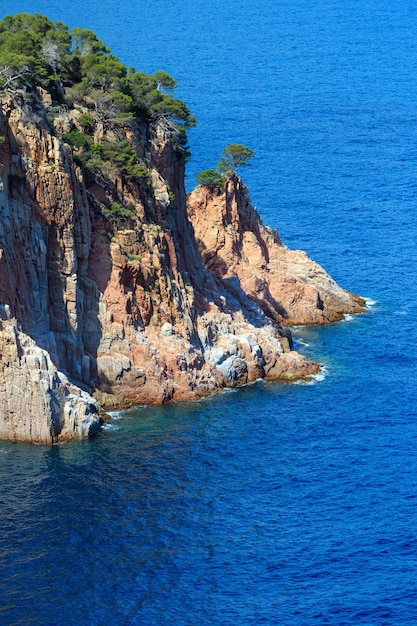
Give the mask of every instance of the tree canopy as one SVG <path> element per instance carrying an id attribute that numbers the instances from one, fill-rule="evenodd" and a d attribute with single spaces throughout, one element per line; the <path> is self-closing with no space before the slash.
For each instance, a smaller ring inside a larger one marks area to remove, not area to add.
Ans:
<path id="1" fill-rule="evenodd" d="M 171 95 L 177 86 L 176 82 L 167 72 L 159 71 L 152 75 L 136 72 L 134 68 L 127 68 L 93 32 L 87 29 L 75 28 L 70 31 L 62 22 L 53 22 L 41 14 L 20 13 L 14 16 L 9 15 L 0 21 L 0 89 L 29 91 L 39 86 L 50 93 L 54 102 L 69 105 L 79 102 L 97 111 L 103 107 L 126 120 L 128 114 L 150 118 L 165 117 L 174 123 L 181 130 L 195 125 L 195 120 L 185 103 Z"/>
<path id="2" fill-rule="evenodd" d="M 218 162 L 216 170 L 212 169 L 206 169 L 197 174 L 197 180 L 200 185 L 220 187 L 224 185 L 228 176 L 235 174 L 239 168 L 250 166 L 249 159 L 254 158 L 254 153 L 252 149 L 241 144 L 230 144 L 223 149 L 222 154 Z"/>
<path id="3" fill-rule="evenodd" d="M 218 162 L 217 168 L 220 172 L 229 173 L 236 173 L 237 169 L 241 167 L 246 167 L 252 164 L 247 161 L 255 156 L 253 150 L 248 147 L 241 144 L 230 144 L 223 149 L 222 155 Z"/>
<path id="4" fill-rule="evenodd" d="M 225 178 L 222 174 L 215 170 L 211 169 L 206 169 L 197 174 L 197 178 L 198 184 L 211 187 L 212 186 L 219 187 L 223 186 L 225 182 Z"/>

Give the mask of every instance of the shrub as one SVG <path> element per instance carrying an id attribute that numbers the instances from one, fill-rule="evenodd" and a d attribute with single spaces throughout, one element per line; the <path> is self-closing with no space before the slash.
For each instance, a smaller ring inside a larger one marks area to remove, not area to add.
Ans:
<path id="1" fill-rule="evenodd" d="M 223 149 L 221 158 L 218 160 L 217 170 L 209 169 L 204 170 L 197 175 L 198 183 L 205 186 L 222 187 L 225 183 L 227 177 L 236 173 L 237 168 L 249 166 L 248 160 L 254 156 L 254 152 L 249 148 L 241 144 L 231 144 Z"/>
<path id="2" fill-rule="evenodd" d="M 211 169 L 206 169 L 197 174 L 197 178 L 198 184 L 206 186 L 212 186 L 221 187 L 225 184 L 225 179 L 220 173 L 215 170 Z"/>
<path id="3" fill-rule="evenodd" d="M 72 147 L 79 148 L 84 148 L 89 149 L 91 140 L 87 135 L 76 129 L 74 129 L 69 132 L 64 134 L 62 137 L 65 142 L 69 143 Z"/>
<path id="4" fill-rule="evenodd" d="M 86 131 L 90 130 L 94 122 L 94 118 L 91 114 L 84 113 L 79 116 L 78 121 L 79 125 Z"/>
<path id="5" fill-rule="evenodd" d="M 115 165 L 121 174 L 131 178 L 147 178 L 149 174 L 148 170 L 142 165 L 138 161 L 137 153 L 126 140 L 118 141 L 113 141 L 105 140 L 101 145 L 101 155 L 104 161 L 109 161 Z"/>
<path id="6" fill-rule="evenodd" d="M 107 216 L 117 219 L 125 217 L 132 217 L 136 213 L 132 210 L 119 203 L 115 202 L 110 205 L 110 206 L 103 209 L 103 213 Z"/>

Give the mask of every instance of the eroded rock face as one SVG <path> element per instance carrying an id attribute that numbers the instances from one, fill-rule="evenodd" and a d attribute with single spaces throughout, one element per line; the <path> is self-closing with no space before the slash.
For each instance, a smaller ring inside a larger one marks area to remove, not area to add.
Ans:
<path id="1" fill-rule="evenodd" d="M 364 300 L 340 288 L 328 274 L 302 251 L 289 249 L 283 245 L 276 231 L 263 225 L 256 209 L 252 206 L 247 189 L 235 175 L 228 180 L 224 190 L 199 186 L 188 197 L 188 215 L 193 226 L 204 265 L 214 275 L 226 281 L 237 276 L 241 287 L 252 301 L 256 302 L 268 316 L 278 322 L 290 325 L 305 324 L 324 324 L 340 319 L 345 313 L 356 313 L 364 310 Z"/>
<path id="2" fill-rule="evenodd" d="M 77 127 L 80 110 L 74 109 L 54 118 L 55 129 L 50 128 L 44 103 L 36 99 L 30 106 L 3 95 L 0 116 L 0 135 L 6 139 L 0 144 L 0 302 L 5 312 L 0 333 L 3 379 L 0 395 L 0 438 L 55 441 L 86 435 L 95 430 L 99 421 L 95 395 L 102 405 L 114 407 L 129 403 L 158 403 L 195 398 L 263 377 L 291 379 L 316 373 L 320 367 L 291 350 L 291 336 L 276 321 L 322 322 L 337 318 L 342 311 L 358 311 L 355 299 L 338 288 L 322 270 L 299 252 L 292 258 L 274 232 L 261 226 L 238 180 L 233 182 L 226 202 L 199 189 L 193 194 L 189 212 L 194 228 L 188 221 L 184 185 L 184 160 L 178 147 L 175 130 L 166 122 L 95 127 L 94 139 L 126 139 L 136 150 L 149 174 L 146 180 L 128 179 L 116 171 L 107 172 L 107 179 L 81 169 L 61 134 Z M 292 314 L 281 315 L 272 303 L 279 298 L 268 275 L 282 271 L 288 296 L 280 305 Z M 333 304 L 324 287 L 328 283 L 345 298 L 345 304 Z M 115 200 L 130 210 L 123 215 L 108 215 L 107 208 Z M 197 215 L 203 207 L 210 207 L 211 221 L 204 228 Z M 309 306 L 315 297 L 324 303 L 323 308 Z M 194 231 L 198 238 L 205 267 L 197 248 Z M 243 264 L 253 268 L 242 274 Z M 292 297 L 292 309 L 286 301 Z"/>
<path id="3" fill-rule="evenodd" d="M 41 443 L 49 443 L 64 439 L 68 440 L 88 436 L 97 432 L 100 426 L 99 409 L 97 402 L 87 393 L 69 381 L 65 374 L 57 370 L 48 352 L 37 345 L 34 340 L 19 330 L 15 319 L 9 317 L 9 307 L 1 306 L 0 314 L 0 439 L 20 440 Z"/>

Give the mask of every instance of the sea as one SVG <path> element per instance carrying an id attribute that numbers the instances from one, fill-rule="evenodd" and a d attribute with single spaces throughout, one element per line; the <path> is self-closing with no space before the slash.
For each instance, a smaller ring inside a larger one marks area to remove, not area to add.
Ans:
<path id="1" fill-rule="evenodd" d="M 187 190 L 194 188 L 198 171 L 215 167 L 225 145 L 242 142 L 256 152 L 252 165 L 240 173 L 265 224 L 277 228 L 285 245 L 303 250 L 324 267 L 340 285 L 368 299 L 368 311 L 326 327 L 300 327 L 292 330 L 298 350 L 322 364 L 321 375 L 299 384 L 260 382 L 201 401 L 157 407 L 141 406 L 116 414 L 95 439 L 50 447 L 0 442 L 0 625 L 5 626 L 206 626 L 417 625 L 417 60 L 417 5 L 414 0 L 140 0 L 67 0 L 0 0 L 0 17 L 20 12 L 39 12 L 70 26 L 92 29 L 126 65 L 148 73 L 164 70 L 178 80 L 177 94 L 197 117 L 197 126 L 188 133 L 192 156 L 187 166 Z"/>

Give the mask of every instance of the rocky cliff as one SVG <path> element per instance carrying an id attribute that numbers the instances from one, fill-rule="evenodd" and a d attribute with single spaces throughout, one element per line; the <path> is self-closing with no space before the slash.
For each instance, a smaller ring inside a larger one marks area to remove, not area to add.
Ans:
<path id="1" fill-rule="evenodd" d="M 231 176 L 223 188 L 199 186 L 188 197 L 188 216 L 193 226 L 200 253 L 205 266 L 213 275 L 226 281 L 237 279 L 250 300 L 256 303 L 268 317 L 281 324 L 293 325 L 330 323 L 340 319 L 347 313 L 356 313 L 363 310 L 365 303 L 363 299 L 342 289 L 323 269 L 302 251 L 289 249 L 283 245 L 277 232 L 263 224 L 256 210 L 252 205 L 247 188 L 237 176 Z"/>
<path id="2" fill-rule="evenodd" d="M 107 141 L 133 147 L 142 165 L 143 175 L 128 176 L 121 168 L 107 167 L 105 175 L 95 167 L 85 167 L 66 138 L 71 131 L 83 132 L 79 119 L 88 111 L 79 106 L 51 111 L 51 103 L 40 90 L 29 98 L 2 93 L 0 120 L 0 276 L 0 328 L 2 385 L 0 393 L 0 438 L 46 442 L 84 436 L 97 430 L 100 419 L 99 408 L 134 403 L 158 403 L 195 398 L 263 377 L 291 379 L 316 373 L 319 367 L 292 350 L 290 332 L 279 324 L 330 322 L 345 313 L 361 311 L 363 302 L 339 288 L 329 276 L 303 253 L 290 251 L 282 245 L 276 232 L 262 225 L 239 178 L 232 177 L 223 193 L 200 187 L 189 197 L 188 212 L 184 184 L 184 156 L 178 145 L 178 130 L 163 117 L 154 121 L 96 122 L 92 131 L 95 146 Z"/>

